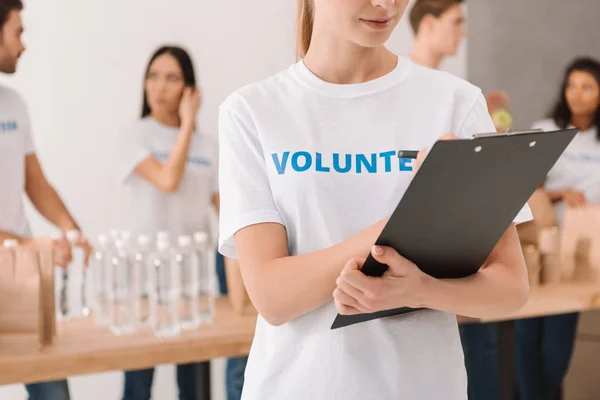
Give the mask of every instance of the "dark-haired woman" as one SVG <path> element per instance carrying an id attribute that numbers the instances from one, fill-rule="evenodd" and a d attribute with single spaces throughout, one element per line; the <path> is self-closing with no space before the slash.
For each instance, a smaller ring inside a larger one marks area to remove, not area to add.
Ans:
<path id="1" fill-rule="evenodd" d="M 600 62 L 587 58 L 578 58 L 567 68 L 557 101 L 548 119 L 535 123 L 534 128 L 549 130 L 571 127 L 579 127 L 580 131 L 548 175 L 544 186 L 554 205 L 557 223 L 561 224 L 567 207 L 579 207 L 589 203 L 600 204 Z M 521 320 L 517 322 L 517 346 L 518 354 L 517 363 L 519 400 L 554 400 L 558 398 L 561 386 L 568 369 L 574 346 L 579 313 L 561 315 Z"/>
<path id="2" fill-rule="evenodd" d="M 126 215 L 127 227 L 135 234 L 155 235 L 159 231 L 169 231 L 175 241 L 178 235 L 189 235 L 199 231 L 208 231 L 208 214 L 211 204 L 218 209 L 217 154 L 216 140 L 199 133 L 196 121 L 201 102 L 191 59 L 184 49 L 176 47 L 162 47 L 153 54 L 146 71 L 144 83 L 144 101 L 141 118 L 120 133 L 117 163 L 122 181 L 128 193 L 129 205 Z M 154 368 L 125 372 L 124 400 L 150 400 Z M 177 377 L 180 400 L 197 400 L 197 364 L 177 365 Z"/>

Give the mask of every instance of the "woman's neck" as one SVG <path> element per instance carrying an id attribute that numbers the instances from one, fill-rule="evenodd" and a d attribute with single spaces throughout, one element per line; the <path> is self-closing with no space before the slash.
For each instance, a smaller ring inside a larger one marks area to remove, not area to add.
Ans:
<path id="1" fill-rule="evenodd" d="M 579 116 L 573 115 L 570 124 L 577 128 L 581 131 L 586 131 L 590 129 L 593 125 L 594 123 L 594 116 L 592 115 L 577 115 Z"/>
<path id="2" fill-rule="evenodd" d="M 444 57 L 443 54 L 437 53 L 432 50 L 431 46 L 429 46 L 423 38 L 416 38 L 413 49 L 410 55 L 411 59 L 415 62 L 426 67 L 433 69 L 438 69 Z"/>
<path id="3" fill-rule="evenodd" d="M 180 119 L 178 114 L 156 112 L 152 112 L 151 111 L 150 116 L 158 122 L 165 125 L 172 127 L 179 127 L 181 123 L 180 124 Z"/>
<path id="4" fill-rule="evenodd" d="M 324 81 L 337 84 L 353 84 L 367 82 L 383 76 L 394 70 L 398 61 L 396 56 L 384 47 L 366 48 L 335 36 L 329 32 L 324 32 L 315 27 L 312 42 L 309 50 L 304 58 L 304 63 L 309 70 Z"/>

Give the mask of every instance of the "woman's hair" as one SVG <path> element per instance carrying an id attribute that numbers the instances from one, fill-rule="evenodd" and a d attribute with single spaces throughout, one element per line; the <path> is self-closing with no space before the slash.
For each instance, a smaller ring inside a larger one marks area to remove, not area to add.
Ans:
<path id="1" fill-rule="evenodd" d="M 558 99 L 551 111 L 549 115 L 560 128 L 565 129 L 570 123 L 572 118 L 572 114 L 567 102 L 565 93 L 570 75 L 576 71 L 582 71 L 591 74 L 595 79 L 598 85 L 600 86 L 600 63 L 594 59 L 583 57 L 576 59 L 567 67 L 561 87 Z M 598 130 L 597 135 L 598 140 L 600 140 L 600 106 L 598 106 L 595 113 L 594 124 Z"/>
<path id="2" fill-rule="evenodd" d="M 422 21 L 427 15 L 432 15 L 437 18 L 438 18 L 452 7 L 456 5 L 460 5 L 465 0 L 416 0 L 416 1 L 411 10 L 409 16 L 410 23 L 414 33 L 417 34 Z"/>
<path id="3" fill-rule="evenodd" d="M 177 61 L 182 71 L 184 82 L 186 87 L 192 87 L 196 86 L 196 80 L 192 60 L 188 53 L 182 48 L 174 46 L 162 46 L 154 52 L 148 63 L 144 77 L 144 82 L 147 78 L 152 64 L 157 58 L 164 54 L 168 54 L 174 57 Z M 146 89 L 144 84 L 142 118 L 148 116 L 151 112 L 147 99 Z"/>
<path id="4" fill-rule="evenodd" d="M 314 0 L 297 0 L 297 27 L 298 31 L 297 36 L 297 58 L 300 59 L 306 55 L 310 46 L 312 36 L 314 23 Z"/>

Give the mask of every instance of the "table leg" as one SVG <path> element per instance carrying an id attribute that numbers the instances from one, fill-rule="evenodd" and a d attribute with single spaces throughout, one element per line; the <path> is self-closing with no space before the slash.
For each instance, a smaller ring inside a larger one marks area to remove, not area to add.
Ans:
<path id="1" fill-rule="evenodd" d="M 210 361 L 199 363 L 197 370 L 197 386 L 199 389 L 197 394 L 198 396 L 197 400 L 211 400 L 211 382 Z"/>
<path id="2" fill-rule="evenodd" d="M 516 392 L 516 358 L 515 354 L 516 350 L 516 339 L 515 320 L 499 322 L 498 327 L 498 345 L 500 389 L 500 400 L 515 400 Z"/>

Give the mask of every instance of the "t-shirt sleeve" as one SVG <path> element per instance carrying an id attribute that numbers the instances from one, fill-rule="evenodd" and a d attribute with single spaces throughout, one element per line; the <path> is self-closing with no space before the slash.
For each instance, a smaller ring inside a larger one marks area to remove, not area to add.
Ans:
<path id="1" fill-rule="evenodd" d="M 23 134 L 24 146 L 25 155 L 29 155 L 35 152 L 35 148 L 33 139 L 30 119 L 28 109 L 25 103 L 19 98 L 21 105 L 21 114 L 17 122 L 21 126 L 18 126 L 19 131 Z"/>
<path id="2" fill-rule="evenodd" d="M 234 234 L 242 228 L 261 223 L 278 223 L 283 225 L 283 221 L 275 205 L 266 168 L 266 164 L 261 143 L 252 118 L 240 101 L 232 105 L 230 101 L 221 106 L 219 118 L 219 188 L 221 203 L 219 249 L 220 253 L 228 257 L 237 258 L 234 240 Z"/>
<path id="3" fill-rule="evenodd" d="M 496 131 L 496 129 L 489 113 L 486 100 L 480 90 L 477 95 L 477 96 L 461 127 L 457 136 L 466 139 L 470 139 L 474 134 L 487 133 L 491 133 Z M 527 222 L 533 220 L 533 216 L 527 202 L 512 222 L 516 224 Z"/>
<path id="4" fill-rule="evenodd" d="M 119 131 L 115 142 L 116 144 L 116 156 L 115 160 L 116 168 L 116 173 L 118 174 L 120 182 L 126 182 L 135 171 L 140 162 L 152 155 L 151 154 L 150 150 L 144 146 L 140 137 L 140 133 L 133 127 L 129 127 Z"/>

